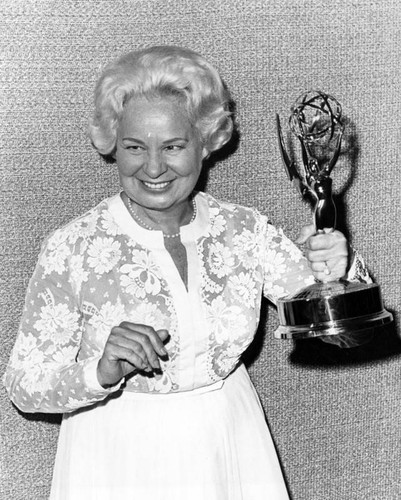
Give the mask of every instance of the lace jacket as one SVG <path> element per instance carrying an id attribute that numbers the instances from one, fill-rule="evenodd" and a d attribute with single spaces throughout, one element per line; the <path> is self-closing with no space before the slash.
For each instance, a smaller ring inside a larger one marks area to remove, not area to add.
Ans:
<path id="1" fill-rule="evenodd" d="M 256 210 L 232 204 L 218 202 L 209 195 L 198 193 L 195 197 L 197 208 L 197 218 L 190 224 L 181 228 L 181 240 L 186 249 L 188 262 L 188 289 L 184 285 L 170 255 L 164 248 L 162 232 L 143 229 L 130 216 L 119 195 L 106 199 L 86 214 L 53 233 L 44 243 L 37 266 L 29 285 L 19 332 L 3 381 L 13 401 L 23 412 L 69 412 L 105 399 L 112 392 L 120 389 L 139 392 L 164 393 L 189 390 L 211 384 L 228 376 L 238 364 L 241 355 L 253 339 L 258 323 L 262 292 L 272 302 L 314 281 L 306 259 L 298 248 Z M 162 375 L 150 375 L 138 372 L 110 389 L 101 388 L 96 377 L 96 368 L 111 329 L 123 321 L 146 324 L 158 329 L 167 328 L 171 337 L 166 345 L 169 355 L 162 365 Z"/>

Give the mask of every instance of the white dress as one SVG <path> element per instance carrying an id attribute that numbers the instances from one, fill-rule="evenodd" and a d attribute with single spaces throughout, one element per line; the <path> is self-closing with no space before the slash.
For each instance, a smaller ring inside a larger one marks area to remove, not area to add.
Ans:
<path id="1" fill-rule="evenodd" d="M 4 380 L 11 398 L 23 412 L 63 412 L 51 494 L 51 500 L 114 500 L 118 499 L 187 500 L 285 500 L 288 496 L 277 456 L 258 397 L 241 360 L 241 355 L 253 339 L 257 327 L 262 293 L 272 301 L 314 281 L 306 261 L 299 249 L 255 210 L 217 201 L 208 195 L 199 192 L 195 198 L 197 209 L 196 220 L 181 229 L 181 240 L 187 251 L 188 269 L 188 290 L 184 285 L 170 255 L 164 247 L 162 233 L 141 228 L 130 216 L 119 195 L 107 199 L 83 216 L 57 231 L 47 239 L 29 287 L 20 330 Z M 163 375 L 152 376 L 137 373 L 109 389 L 103 389 L 96 380 L 96 368 L 111 328 L 124 320 L 169 329 L 168 360 L 162 363 Z"/>

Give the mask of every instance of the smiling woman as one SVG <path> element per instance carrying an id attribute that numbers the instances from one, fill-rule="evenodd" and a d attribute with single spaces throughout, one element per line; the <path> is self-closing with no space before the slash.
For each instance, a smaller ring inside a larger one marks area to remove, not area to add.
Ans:
<path id="1" fill-rule="evenodd" d="M 240 357 L 255 337 L 263 294 L 273 302 L 307 285 L 316 278 L 333 281 L 347 272 L 347 241 L 339 231 L 314 236 L 311 227 L 302 233 L 309 249 L 306 255 L 254 209 L 215 200 L 209 195 L 194 191 L 205 158 L 230 140 L 233 126 L 228 107 L 229 96 L 217 72 L 198 53 L 175 47 L 154 47 L 125 55 L 106 68 L 96 88 L 96 110 L 90 126 L 92 142 L 101 154 L 115 157 L 122 190 L 48 237 L 29 287 L 19 334 L 4 379 L 10 397 L 23 412 L 63 413 L 51 493 L 51 500 L 107 500 L 125 498 L 150 498 L 157 500 L 247 500 L 260 499 L 289 500 L 278 458 L 256 393 Z M 355 265 L 348 272 L 348 279 L 357 278 Z M 330 266 L 330 276 L 322 271 Z"/>
<path id="2" fill-rule="evenodd" d="M 202 166 L 202 160 L 210 153 L 202 143 L 195 127 L 190 123 L 184 107 L 171 98 L 151 98 L 141 97 L 129 99 L 117 130 L 117 143 L 115 156 L 118 167 L 121 186 L 125 192 L 124 201 L 132 200 L 137 218 L 153 229 L 161 229 L 167 235 L 179 232 L 179 227 L 188 223 L 193 214 L 193 206 L 189 198 L 198 180 Z"/>

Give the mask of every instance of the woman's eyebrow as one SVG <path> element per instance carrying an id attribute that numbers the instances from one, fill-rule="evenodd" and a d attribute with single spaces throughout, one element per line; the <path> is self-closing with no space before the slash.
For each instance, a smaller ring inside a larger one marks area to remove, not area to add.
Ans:
<path id="1" fill-rule="evenodd" d="M 123 136 L 122 141 L 128 141 L 140 143 L 140 144 L 144 144 L 145 143 L 141 140 L 136 138 L 130 137 L 124 137 Z"/>
<path id="2" fill-rule="evenodd" d="M 188 142 L 188 141 L 187 137 L 183 137 L 179 136 L 180 137 L 176 137 L 163 141 L 163 144 L 166 144 L 177 141 L 183 141 Z"/>
<path id="3" fill-rule="evenodd" d="M 170 138 L 163 141 L 163 144 L 168 144 L 173 142 L 180 141 L 188 142 L 188 138 L 186 137 L 177 136 L 177 137 Z M 145 142 L 140 139 L 135 138 L 131 137 L 124 137 L 123 136 L 122 141 L 126 141 L 135 142 L 142 145 L 145 145 Z"/>

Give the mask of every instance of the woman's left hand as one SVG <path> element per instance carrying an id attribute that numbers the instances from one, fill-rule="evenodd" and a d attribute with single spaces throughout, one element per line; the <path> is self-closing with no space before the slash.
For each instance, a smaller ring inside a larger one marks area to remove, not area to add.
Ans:
<path id="1" fill-rule="evenodd" d="M 316 233 L 314 225 L 312 224 L 303 227 L 296 243 L 301 244 L 305 243 L 305 254 L 315 278 L 323 282 L 334 281 L 339 279 L 345 275 L 347 271 L 348 261 L 348 244 L 344 235 L 340 232 L 336 230 Z"/>

